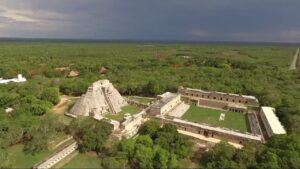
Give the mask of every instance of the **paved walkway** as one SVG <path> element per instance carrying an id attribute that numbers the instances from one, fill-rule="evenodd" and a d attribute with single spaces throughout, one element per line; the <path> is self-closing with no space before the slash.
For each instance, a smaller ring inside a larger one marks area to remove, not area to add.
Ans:
<path id="1" fill-rule="evenodd" d="M 299 48 L 298 48 L 294 56 L 290 66 L 289 69 L 292 70 L 296 70 L 297 61 L 299 54 Z"/>
<path id="2" fill-rule="evenodd" d="M 216 144 L 220 142 L 222 141 L 219 139 L 214 138 L 210 137 L 206 137 L 200 134 L 198 134 L 194 133 L 181 130 L 178 130 L 178 132 L 184 135 L 188 135 L 187 136 L 202 140 L 208 142 Z M 236 148 L 240 148 L 239 149 L 243 147 L 241 144 L 234 143 L 232 142 L 228 142 L 228 143 Z"/>
<path id="3" fill-rule="evenodd" d="M 184 113 L 189 109 L 190 105 L 186 104 L 183 102 L 181 103 L 176 107 L 172 110 L 170 111 L 168 115 L 171 116 L 181 118 L 179 117 L 183 116 Z"/>

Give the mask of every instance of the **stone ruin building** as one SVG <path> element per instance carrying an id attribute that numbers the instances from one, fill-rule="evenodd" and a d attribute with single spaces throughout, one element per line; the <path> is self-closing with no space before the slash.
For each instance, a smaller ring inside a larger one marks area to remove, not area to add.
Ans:
<path id="1" fill-rule="evenodd" d="M 140 113 L 132 115 L 128 114 L 125 114 L 125 116 L 123 122 L 122 121 L 120 126 L 121 134 L 121 135 L 126 138 L 129 138 L 137 134 L 137 133 L 139 129 L 142 125 L 147 119 L 145 117 L 146 113 L 145 110 L 142 110 Z"/>
<path id="2" fill-rule="evenodd" d="M 122 107 L 128 104 L 125 100 L 109 81 L 110 80 L 101 80 L 94 82 L 91 87 L 89 87 L 86 93 L 87 94 L 82 95 L 81 97 L 75 104 L 71 109 L 68 114 L 70 115 L 77 116 L 91 116 L 97 119 L 101 118 L 104 115 L 108 113 L 117 113 L 121 111 L 121 107 Z"/>
<path id="3" fill-rule="evenodd" d="M 155 103 L 150 106 L 149 113 L 151 115 L 171 115 L 176 117 L 180 117 L 188 110 L 190 106 L 181 101 L 181 95 L 179 94 L 167 92 L 165 93 L 157 96 L 157 100 L 158 99 Z"/>
<path id="4" fill-rule="evenodd" d="M 182 96 L 187 99 L 188 104 L 193 104 L 199 106 L 205 106 L 210 107 L 227 110 L 235 112 L 239 112 L 246 113 L 247 111 L 247 107 L 259 107 L 259 103 L 257 98 L 253 96 L 241 95 L 236 94 L 219 92 L 213 91 L 207 91 L 199 89 L 184 88 L 182 86 L 178 88 L 178 93 L 182 95 Z"/>
<path id="5" fill-rule="evenodd" d="M 149 107 L 148 114 L 151 115 L 165 123 L 171 123 L 177 126 L 177 128 L 181 130 L 203 135 L 206 137 L 221 138 L 225 138 L 234 142 L 241 143 L 245 141 L 250 140 L 263 143 L 274 134 L 285 134 L 286 132 L 284 128 L 281 124 L 275 113 L 275 109 L 268 107 L 261 107 L 257 99 L 253 96 L 242 95 L 227 93 L 210 91 L 206 91 L 199 89 L 195 89 L 179 87 L 177 94 L 168 92 L 158 96 L 158 101 Z M 181 119 L 180 117 L 188 110 L 190 104 L 201 107 L 205 107 L 219 110 L 237 112 L 246 114 L 248 118 L 251 133 L 243 133 L 225 128 L 214 127 L 204 124 L 195 123 Z M 182 108 L 185 102 L 189 104 L 187 108 Z M 180 111 L 176 111 L 177 108 Z"/>
<path id="6" fill-rule="evenodd" d="M 275 108 L 269 107 L 261 107 L 259 114 L 259 115 L 261 119 L 265 129 L 265 133 L 266 137 L 270 137 L 275 134 L 286 134 L 286 132 L 283 126 L 279 120 L 275 113 Z"/>

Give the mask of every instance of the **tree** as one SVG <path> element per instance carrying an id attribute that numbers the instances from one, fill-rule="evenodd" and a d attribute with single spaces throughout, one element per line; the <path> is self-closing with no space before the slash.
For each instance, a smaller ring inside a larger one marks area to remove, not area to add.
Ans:
<path id="1" fill-rule="evenodd" d="M 55 116 L 50 114 L 47 114 L 47 115 L 43 117 L 28 130 L 29 131 L 24 132 L 24 141 L 25 143 L 24 152 L 34 154 L 41 151 L 47 150 L 50 141 L 57 133 L 61 131 L 62 122 L 57 121 Z"/>
<path id="2" fill-rule="evenodd" d="M 0 169 L 5 169 L 13 167 L 11 165 L 9 154 L 2 149 L 0 147 L 0 162 L 1 160 L 0 165 Z"/>
<path id="3" fill-rule="evenodd" d="M 148 135 L 142 135 L 138 137 L 137 136 L 136 143 L 136 144 L 140 144 L 145 146 L 148 147 L 152 147 L 153 146 L 153 142 L 150 136 Z"/>
<path id="4" fill-rule="evenodd" d="M 135 140 L 133 139 L 129 139 L 127 140 L 121 141 L 119 145 L 119 149 L 124 152 L 125 152 L 128 157 L 131 158 L 133 156 L 134 152 L 135 144 Z"/>
<path id="5" fill-rule="evenodd" d="M 59 90 L 56 88 L 50 87 L 52 88 L 48 88 L 43 91 L 41 95 L 41 99 L 49 102 L 55 105 L 56 104 L 60 101 Z"/>
<path id="6" fill-rule="evenodd" d="M 147 134 L 151 136 L 151 138 L 154 138 L 155 137 L 155 133 L 157 132 L 160 127 L 159 123 L 158 122 L 153 120 L 148 120 L 150 121 L 145 122 L 143 126 L 140 131 L 141 134 L 147 135 Z"/>
<path id="7" fill-rule="evenodd" d="M 153 161 L 153 164 L 154 168 L 159 169 L 165 169 L 169 168 L 168 166 L 169 156 L 170 156 L 168 152 L 164 149 L 158 146 L 156 147 L 155 148 L 156 152 L 155 153 Z"/>
<path id="8" fill-rule="evenodd" d="M 38 101 L 40 102 L 33 103 L 30 105 L 29 110 L 33 115 L 37 115 L 40 116 L 46 114 L 48 111 L 49 113 L 50 108 L 50 104 L 49 106 L 48 102 Z"/>
<path id="9" fill-rule="evenodd" d="M 225 142 L 221 142 L 213 147 L 209 152 L 203 155 L 202 159 L 202 163 L 204 163 L 207 168 L 236 168 L 237 166 L 237 164 L 231 159 L 234 157 L 235 151 L 234 147 Z"/>
<path id="10" fill-rule="evenodd" d="M 105 143 L 112 131 L 112 127 L 109 123 L 102 121 L 95 121 L 94 119 L 90 118 L 84 118 L 80 119 L 77 119 L 71 123 L 71 129 L 72 133 L 79 144 L 79 151 L 82 152 L 95 151 L 100 152 L 103 148 L 105 144 Z"/>
<path id="11" fill-rule="evenodd" d="M 149 94 L 153 94 L 155 95 L 159 93 L 160 91 L 160 86 L 158 82 L 159 81 L 154 80 L 150 80 L 148 83 L 147 88 L 144 90 Z"/>
<path id="12" fill-rule="evenodd" d="M 270 151 L 266 151 L 264 152 L 258 156 L 258 167 L 261 169 L 276 169 L 280 168 L 278 161 L 278 156 L 274 153 Z"/>
<path id="13" fill-rule="evenodd" d="M 152 158 L 153 160 L 153 149 L 151 147 L 147 147 L 142 145 L 137 145 L 135 148 L 135 152 L 133 156 L 133 161 L 135 166 L 134 166 L 135 168 L 148 169 L 153 169 Z"/>
<path id="14" fill-rule="evenodd" d="M 175 154 L 172 153 L 170 156 L 168 163 L 168 168 L 173 169 L 178 168 L 179 163 Z"/>
<path id="15" fill-rule="evenodd" d="M 118 169 L 116 168 L 120 169 L 124 168 L 125 169 L 127 163 L 127 159 L 119 157 L 110 157 L 102 159 L 102 167 L 106 169 Z"/>

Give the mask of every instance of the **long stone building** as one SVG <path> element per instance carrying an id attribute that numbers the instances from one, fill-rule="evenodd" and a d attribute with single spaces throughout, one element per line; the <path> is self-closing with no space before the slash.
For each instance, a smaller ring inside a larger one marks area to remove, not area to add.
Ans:
<path id="1" fill-rule="evenodd" d="M 243 133 L 224 128 L 208 126 L 208 125 L 196 123 L 184 120 L 178 118 L 162 116 L 163 115 L 157 115 L 156 118 L 160 120 L 161 120 L 161 122 L 165 124 L 168 123 L 176 125 L 177 129 L 190 132 L 197 134 L 204 135 L 204 136 L 209 137 L 221 139 L 227 139 L 233 142 L 241 144 L 245 142 L 245 141 L 264 142 L 263 137 L 260 135 L 249 133 Z"/>
<path id="2" fill-rule="evenodd" d="M 93 83 L 91 87 L 89 87 L 85 95 L 81 96 L 81 97 L 75 104 L 68 113 L 75 116 L 91 116 L 97 118 L 98 118 L 108 113 L 117 113 L 121 111 L 121 107 L 122 107 L 128 104 L 127 103 L 123 97 L 120 94 L 113 86 L 108 80 L 100 80 L 98 81 Z"/>
<path id="3" fill-rule="evenodd" d="M 269 107 L 261 107 L 259 114 L 260 117 L 262 121 L 268 137 L 270 137 L 275 134 L 286 134 L 286 132 L 283 126 L 279 120 L 275 113 L 275 108 Z"/>
<path id="4" fill-rule="evenodd" d="M 259 103 L 256 97 L 252 96 L 244 95 L 240 95 L 236 94 L 219 92 L 213 91 L 207 91 L 199 89 L 184 88 L 182 86 L 178 88 L 178 93 L 182 95 L 187 101 L 188 103 L 193 104 L 199 106 L 205 106 L 214 108 L 223 109 L 235 112 L 241 112 L 246 113 L 247 111 L 247 107 L 259 107 Z"/>

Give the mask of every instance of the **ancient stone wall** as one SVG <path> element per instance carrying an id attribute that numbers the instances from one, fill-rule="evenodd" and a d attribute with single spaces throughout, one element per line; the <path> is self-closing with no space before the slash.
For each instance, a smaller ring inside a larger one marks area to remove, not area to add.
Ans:
<path id="1" fill-rule="evenodd" d="M 178 93 L 180 93 L 183 97 L 194 98 L 195 101 L 196 97 L 198 99 L 204 99 L 213 100 L 219 103 L 223 102 L 232 103 L 239 103 L 248 106 L 258 107 L 259 105 L 259 103 L 257 99 L 253 96 L 242 95 L 227 93 L 211 91 L 206 91 L 199 89 L 195 89 L 179 87 L 178 89 Z"/>
<path id="2" fill-rule="evenodd" d="M 207 137 L 211 137 L 221 139 L 227 139 L 233 142 L 239 143 L 240 144 L 246 141 L 263 142 L 262 136 L 260 135 L 256 135 L 248 133 L 242 133 L 235 131 L 227 129 L 209 126 L 204 124 L 200 124 L 187 121 L 175 118 L 169 118 L 162 116 L 156 116 L 156 118 L 160 120 L 163 124 L 170 123 L 176 125 L 177 128 L 181 130 L 203 135 Z"/>

